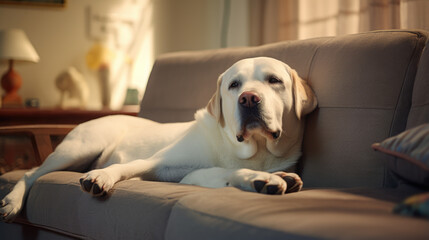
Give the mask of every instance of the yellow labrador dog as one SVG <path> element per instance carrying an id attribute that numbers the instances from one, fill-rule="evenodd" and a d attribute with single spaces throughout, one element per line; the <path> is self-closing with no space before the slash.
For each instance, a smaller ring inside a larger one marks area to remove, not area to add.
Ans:
<path id="1" fill-rule="evenodd" d="M 216 91 L 206 107 L 196 112 L 194 122 L 162 124 L 145 119 L 127 116 L 110 116 L 83 123 L 70 132 L 64 140 L 40 167 L 30 170 L 17 183 L 12 191 L 1 201 L 0 215 L 3 220 L 10 221 L 20 212 L 25 198 L 30 188 L 37 178 L 50 172 L 60 170 L 81 171 L 92 170 L 84 174 L 80 181 L 82 190 L 96 196 L 104 195 L 111 190 L 118 181 L 134 178 L 149 180 L 169 181 L 215 188 L 233 186 L 243 190 L 271 194 L 279 194 L 301 190 L 302 182 L 298 175 L 281 171 L 294 165 L 300 155 L 304 125 L 302 117 L 315 109 L 317 101 L 311 88 L 287 64 L 271 58 L 261 57 L 240 60 L 219 76 Z"/>

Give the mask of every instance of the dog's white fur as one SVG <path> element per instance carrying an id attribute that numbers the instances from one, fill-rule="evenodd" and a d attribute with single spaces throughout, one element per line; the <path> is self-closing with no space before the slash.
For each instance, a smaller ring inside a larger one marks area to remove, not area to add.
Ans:
<path id="1" fill-rule="evenodd" d="M 27 172 L 14 188 L 1 202 L 0 214 L 4 220 L 10 221 L 20 212 L 25 198 L 32 184 L 41 176 L 47 173 L 58 170 L 84 171 L 88 169 L 95 169 L 84 174 L 81 180 L 82 189 L 96 196 L 109 192 L 116 182 L 137 177 L 141 179 L 178 182 L 216 188 L 228 186 L 233 186 L 244 190 L 275 194 L 283 194 L 287 189 L 292 187 L 299 191 L 303 183 L 295 173 L 276 172 L 292 167 L 300 155 L 303 130 L 303 116 L 314 110 L 317 104 L 315 96 L 309 86 L 287 64 L 271 58 L 261 57 L 238 61 L 219 77 L 216 93 L 205 108 L 196 112 L 194 122 L 162 124 L 145 119 L 127 116 L 110 116 L 90 121 L 77 126 L 45 161 L 41 166 Z M 259 96 L 257 121 L 244 119 L 247 114 L 241 105 L 244 92 Z M 295 186 L 287 186 L 285 179 L 288 175 L 295 180 Z"/>

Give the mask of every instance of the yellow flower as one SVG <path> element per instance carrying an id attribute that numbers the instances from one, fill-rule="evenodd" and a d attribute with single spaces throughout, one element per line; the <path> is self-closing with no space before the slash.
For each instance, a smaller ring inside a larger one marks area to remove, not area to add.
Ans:
<path id="1" fill-rule="evenodd" d="M 108 64 L 114 57 L 114 53 L 107 47 L 101 43 L 95 43 L 88 52 L 86 56 L 86 63 L 89 68 L 93 70 L 97 70 L 100 66 L 104 64 Z"/>

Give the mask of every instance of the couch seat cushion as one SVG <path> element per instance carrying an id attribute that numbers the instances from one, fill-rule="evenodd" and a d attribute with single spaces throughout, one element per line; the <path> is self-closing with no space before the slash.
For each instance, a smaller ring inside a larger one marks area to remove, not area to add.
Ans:
<path id="1" fill-rule="evenodd" d="M 205 188 L 194 186 L 171 183 L 130 180 L 120 182 L 116 184 L 113 193 L 104 198 L 95 198 L 80 190 L 79 179 L 82 173 L 60 171 L 48 174 L 38 179 L 29 193 L 26 205 L 26 216 L 29 223 L 69 235 L 88 237 L 92 239 L 163 239 L 166 226 L 173 205 L 182 197 L 191 193 L 210 190 Z M 15 182 L 24 172 L 20 172 L 4 174 L 1 178 L 1 185 L 6 188 L 11 186 L 3 182 Z"/>
<path id="2" fill-rule="evenodd" d="M 279 196 L 270 196 L 244 192 L 231 188 L 225 188 L 199 194 L 194 194 L 181 198 L 174 207 L 169 220 L 165 239 L 428 239 L 429 233 L 429 221 L 421 219 L 405 217 L 393 214 L 392 209 L 402 196 L 393 190 L 329 190 L 325 189 L 317 190 L 310 190 Z"/>

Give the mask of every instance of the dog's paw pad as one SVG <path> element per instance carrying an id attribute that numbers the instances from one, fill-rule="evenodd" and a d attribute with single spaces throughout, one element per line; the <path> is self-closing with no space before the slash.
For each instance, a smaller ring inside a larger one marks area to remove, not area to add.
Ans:
<path id="1" fill-rule="evenodd" d="M 104 193 L 103 189 L 97 184 L 94 184 L 93 189 L 92 187 L 92 191 L 93 195 L 100 196 L 98 195 L 103 195 Z"/>
<path id="2" fill-rule="evenodd" d="M 81 186 L 82 190 L 84 190 L 86 192 L 90 192 L 93 186 L 93 182 L 90 180 L 86 180 L 83 178 L 81 178 L 80 181 Z"/>
<path id="3" fill-rule="evenodd" d="M 267 181 L 257 180 L 256 180 L 253 182 L 254 188 L 256 191 L 256 192 L 260 193 L 263 189 L 264 187 L 267 183 Z"/>
<path id="4" fill-rule="evenodd" d="M 264 180 L 255 180 L 253 183 L 255 191 L 259 193 L 265 193 L 271 195 L 278 194 L 282 194 L 280 193 L 279 193 L 280 187 L 277 185 L 268 185 L 268 182 L 270 181 Z M 265 186 L 265 190 L 264 188 Z"/>
<path id="5" fill-rule="evenodd" d="M 107 174 L 101 170 L 93 170 L 86 174 L 79 180 L 81 185 L 82 190 L 91 194 L 94 196 L 98 197 L 106 195 L 108 191 L 109 191 L 113 188 L 114 184 L 114 183 L 108 174 Z"/>
<path id="6" fill-rule="evenodd" d="M 102 186 L 101 188 L 98 183 L 94 181 L 90 180 L 84 180 L 83 178 L 79 180 L 81 181 L 80 182 L 82 190 L 91 194 L 94 196 L 102 196 L 106 194 Z"/>
<path id="7" fill-rule="evenodd" d="M 275 185 L 268 185 L 266 188 L 266 193 L 270 195 L 281 194 L 279 191 L 280 190 L 279 186 Z"/>
<path id="8" fill-rule="evenodd" d="M 229 181 L 230 185 L 246 191 L 250 191 L 255 192 L 266 194 L 280 194 L 278 195 L 284 194 L 287 186 L 285 181 L 279 176 L 271 173 L 246 169 L 239 169 L 231 174 Z"/>
<path id="9" fill-rule="evenodd" d="M 265 180 L 255 180 L 253 183 L 253 187 L 255 191 L 256 192 L 271 195 L 279 195 L 283 194 L 286 188 L 286 184 L 280 180 L 281 181 Z"/>
<path id="10" fill-rule="evenodd" d="M 297 174 L 293 173 L 279 172 L 277 172 L 273 174 L 275 174 L 279 176 L 286 182 L 287 186 L 286 192 L 284 193 L 288 193 L 297 192 L 301 190 L 303 186 L 303 182 L 299 176 Z"/>
<path id="11" fill-rule="evenodd" d="M 287 188 L 286 193 L 296 192 L 300 190 L 302 186 L 302 185 L 299 184 L 296 179 L 290 176 L 287 176 L 283 178 L 286 182 L 288 187 Z"/>

